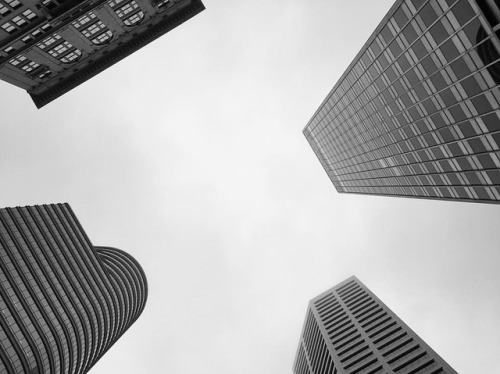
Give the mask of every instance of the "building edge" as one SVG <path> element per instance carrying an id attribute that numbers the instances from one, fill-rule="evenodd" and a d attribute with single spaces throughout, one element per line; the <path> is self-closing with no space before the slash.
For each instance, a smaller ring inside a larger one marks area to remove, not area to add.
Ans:
<path id="1" fill-rule="evenodd" d="M 456 370 L 454 369 L 431 347 L 411 328 L 390 308 L 368 287 L 354 275 L 353 275 L 310 300 L 308 307 L 308 309 L 314 309 L 314 301 L 332 293 L 337 296 L 337 289 L 347 285 L 353 281 L 359 284 L 369 295 L 373 300 L 390 313 L 391 317 L 395 319 L 405 330 L 411 333 L 418 338 L 420 344 L 424 346 L 426 350 L 432 352 L 434 357 L 438 360 L 441 365 L 448 370 L 450 370 L 452 374 L 458 374 Z M 322 324 L 314 312 L 313 314 L 319 326 Z"/>
<path id="2" fill-rule="evenodd" d="M 352 68 L 381 30 L 385 26 L 386 22 L 390 19 L 397 9 L 405 0 L 396 0 L 387 13 L 379 23 L 375 29 L 348 66 L 347 67 L 334 86 L 328 93 L 325 98 L 311 117 L 303 129 L 303 132 L 305 136 L 305 131 L 310 124 L 312 120 L 318 113 L 328 100 L 340 84 L 342 84 L 345 78 L 351 70 Z"/>
<path id="3" fill-rule="evenodd" d="M 46 105 L 117 63 L 123 59 L 167 33 L 192 18 L 206 9 L 201 0 L 194 0 L 192 4 L 170 16 L 161 22 L 153 26 L 147 31 L 137 35 L 136 37 L 129 41 L 124 43 L 111 52 L 102 56 L 83 69 L 66 78 L 49 89 L 39 94 L 27 92 L 39 110 Z"/>
<path id="4" fill-rule="evenodd" d="M 136 259 L 131 255 L 127 252 L 118 248 L 114 247 L 106 246 L 94 246 L 94 248 L 98 254 L 102 251 L 108 251 L 120 254 L 124 256 L 131 261 L 134 265 L 138 275 L 140 276 L 142 281 L 144 284 L 144 290 L 145 294 L 143 303 L 138 312 L 123 331 L 117 336 L 95 360 L 88 368 L 87 372 L 91 370 L 101 359 L 114 345 L 132 326 L 139 318 L 142 314 L 144 310 L 147 303 L 148 295 L 148 284 L 146 276 L 144 271 L 142 267 Z M 106 264 L 104 264 L 104 268 L 106 269 Z"/>

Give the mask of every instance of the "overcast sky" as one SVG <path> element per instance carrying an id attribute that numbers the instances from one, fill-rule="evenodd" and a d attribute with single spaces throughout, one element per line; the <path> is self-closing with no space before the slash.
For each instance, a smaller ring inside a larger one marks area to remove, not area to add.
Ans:
<path id="1" fill-rule="evenodd" d="M 388 10 L 394 0 L 204 0 L 208 10 L 39 111 L 23 90 L 1 82 L 0 167 L 0 198 L 2 207 L 68 201 L 94 244 L 119 247 L 133 255 L 141 263 L 149 280 L 149 298 L 143 315 L 93 369 L 92 374 L 172 373 L 177 374 L 290 374 L 309 299 L 354 274 L 447 361 L 459 374 L 500 373 L 500 253 L 499 206 L 338 194 L 301 133 L 304 126 Z"/>

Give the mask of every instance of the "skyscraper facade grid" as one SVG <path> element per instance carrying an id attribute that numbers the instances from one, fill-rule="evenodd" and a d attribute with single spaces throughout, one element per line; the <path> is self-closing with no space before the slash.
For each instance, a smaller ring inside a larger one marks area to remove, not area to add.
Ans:
<path id="1" fill-rule="evenodd" d="M 119 249 L 107 247 L 94 247 L 83 230 L 68 203 L 38 206 L 0 209 L 0 373 L 19 374 L 82 374 L 87 372 L 136 320 L 144 309 L 147 297 L 147 281 L 142 268 L 131 256 Z"/>
<path id="2" fill-rule="evenodd" d="M 355 277 L 351 277 L 310 301 L 293 368 L 293 374 L 458 374 L 451 367 L 385 305 L 363 284 Z"/>
<path id="3" fill-rule="evenodd" d="M 173 29 L 205 9 L 202 0 L 0 0 L 0 79 L 24 89 L 29 93 L 36 105 L 40 108 Z"/>
<path id="4" fill-rule="evenodd" d="M 491 203 L 500 203 L 500 60 L 500 10 L 498 1 L 474 0 L 398 0 L 393 6 L 305 127 L 304 134 L 338 192 L 346 193 L 438 199 Z"/>

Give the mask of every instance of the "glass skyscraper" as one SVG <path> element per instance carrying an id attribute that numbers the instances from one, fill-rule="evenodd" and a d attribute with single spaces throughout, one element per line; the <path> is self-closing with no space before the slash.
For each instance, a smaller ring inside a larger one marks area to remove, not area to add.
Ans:
<path id="1" fill-rule="evenodd" d="M 451 367 L 354 276 L 310 301 L 293 369 L 293 374 L 387 374 L 391 373 L 406 374 L 458 374 Z"/>
<path id="2" fill-rule="evenodd" d="M 304 134 L 337 190 L 342 193 L 366 194 L 495 203 L 500 203 L 500 61 L 500 10 L 498 1 L 462 0 L 398 0 L 393 6 L 337 83 L 304 129 Z"/>
<path id="3" fill-rule="evenodd" d="M 47 104 L 178 26 L 205 9 L 201 0 L 0 0 L 0 79 L 26 90 L 39 108 Z"/>
<path id="4" fill-rule="evenodd" d="M 0 373 L 19 374 L 82 374 L 87 372 L 136 320 L 144 309 L 147 297 L 147 283 L 145 275 L 139 264 L 128 254 L 119 249 L 107 247 L 94 247 L 80 225 L 69 205 L 65 203 L 39 206 L 0 209 Z"/>

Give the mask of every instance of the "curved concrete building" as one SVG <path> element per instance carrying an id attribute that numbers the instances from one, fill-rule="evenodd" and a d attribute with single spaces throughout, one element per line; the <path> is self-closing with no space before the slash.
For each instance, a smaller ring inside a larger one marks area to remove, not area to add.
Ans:
<path id="1" fill-rule="evenodd" d="M 0 349 L 0 373 L 52 374 L 67 373 L 75 374 L 86 373 L 135 321 L 144 309 L 147 297 L 147 283 L 145 275 L 137 261 L 124 251 L 109 247 L 94 247 L 85 233 L 68 204 L 54 204 L 39 206 L 0 209 Z"/>

